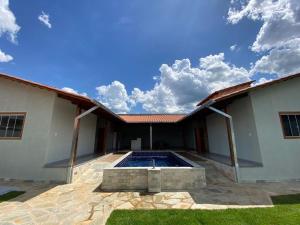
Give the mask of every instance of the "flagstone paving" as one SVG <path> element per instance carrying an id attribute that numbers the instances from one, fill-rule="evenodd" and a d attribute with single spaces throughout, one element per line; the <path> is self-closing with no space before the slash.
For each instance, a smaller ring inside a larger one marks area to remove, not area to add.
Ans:
<path id="1" fill-rule="evenodd" d="M 100 186 L 102 179 L 102 170 L 99 169 L 103 163 L 111 162 L 119 157 L 114 155 L 110 158 L 96 160 L 92 167 L 85 172 L 82 177 L 72 184 L 62 185 L 48 185 L 40 183 L 34 183 L 11 181 L 1 181 L 0 186 L 13 186 L 27 192 L 11 201 L 0 203 L 0 225 L 11 225 L 15 224 L 30 225 L 39 224 L 46 225 L 59 224 L 64 225 L 81 224 L 85 225 L 90 224 L 104 224 L 113 209 L 170 209 L 174 208 L 179 209 L 218 209 L 248 207 L 267 207 L 272 206 L 269 195 L 287 194 L 300 193 L 300 182 L 291 182 L 256 184 L 236 184 L 226 178 L 215 169 L 213 165 L 208 162 L 192 158 L 197 162 L 206 168 L 207 178 L 207 187 L 201 189 L 196 192 L 165 192 L 154 194 L 139 192 L 105 192 L 101 191 Z"/>

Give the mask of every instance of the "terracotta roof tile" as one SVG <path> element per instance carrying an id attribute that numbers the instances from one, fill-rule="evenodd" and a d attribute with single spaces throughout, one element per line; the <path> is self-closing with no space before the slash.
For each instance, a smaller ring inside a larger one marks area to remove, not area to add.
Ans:
<path id="1" fill-rule="evenodd" d="M 186 115 L 184 114 L 120 114 L 119 116 L 128 123 L 175 123 L 180 120 Z"/>
<path id="2" fill-rule="evenodd" d="M 80 107 L 89 108 L 95 106 L 95 102 L 91 98 L 87 97 L 81 95 L 68 92 L 62 90 L 57 88 L 45 85 L 31 81 L 27 80 L 17 77 L 2 73 L 0 73 L 0 78 L 6 79 L 14 82 L 18 82 L 23 84 L 28 85 L 42 89 L 49 91 L 55 92 L 60 97 L 68 100 L 75 104 L 82 106 Z M 97 110 L 101 113 L 105 113 L 106 115 L 116 119 L 120 121 L 124 122 L 118 115 L 114 113 L 109 109 L 100 103 L 102 107 Z"/>
<path id="3" fill-rule="evenodd" d="M 297 74 L 288 75 L 274 80 L 268 81 L 268 82 L 256 85 L 251 85 L 251 84 L 256 81 L 252 81 L 244 83 L 234 86 L 220 90 L 213 93 L 198 103 L 197 106 L 199 106 L 209 101 L 210 100 L 220 101 L 242 94 L 251 90 L 255 90 L 260 88 L 264 88 L 272 85 L 278 83 L 286 81 L 292 79 L 300 77 L 300 73 L 295 73 Z"/>
<path id="4" fill-rule="evenodd" d="M 251 81 L 243 83 L 237 85 L 226 88 L 215 92 L 211 94 L 202 100 L 197 104 L 197 106 L 201 105 L 209 101 L 210 100 L 216 100 L 228 95 L 230 95 L 234 93 L 238 93 L 251 87 L 251 84 L 255 81 Z"/>

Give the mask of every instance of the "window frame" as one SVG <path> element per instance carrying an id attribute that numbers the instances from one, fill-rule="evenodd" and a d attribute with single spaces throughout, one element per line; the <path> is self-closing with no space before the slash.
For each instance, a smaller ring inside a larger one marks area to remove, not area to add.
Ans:
<path id="1" fill-rule="evenodd" d="M 21 133 L 19 137 L 0 137 L 0 140 L 21 140 L 22 138 L 25 124 L 26 118 L 27 113 L 25 112 L 0 112 L 0 116 L 4 115 L 11 116 L 11 115 L 16 116 L 24 116 L 23 125 L 22 123 Z"/>
<path id="2" fill-rule="evenodd" d="M 284 127 L 283 123 L 282 116 L 287 115 L 287 116 L 290 115 L 296 115 L 294 116 L 300 115 L 300 111 L 290 111 L 288 112 L 279 112 L 279 116 L 281 125 L 282 132 L 284 139 L 300 139 L 300 135 L 298 136 L 286 136 L 285 134 Z M 299 128 L 300 130 L 300 127 Z"/>

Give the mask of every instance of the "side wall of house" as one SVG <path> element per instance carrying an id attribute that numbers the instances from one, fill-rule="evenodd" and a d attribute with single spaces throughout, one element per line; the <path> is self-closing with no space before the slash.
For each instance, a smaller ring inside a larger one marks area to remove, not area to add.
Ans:
<path id="1" fill-rule="evenodd" d="M 228 113 L 233 117 L 234 130 L 236 139 L 237 151 L 238 158 L 249 160 L 255 162 L 261 163 L 262 161 L 258 140 L 257 132 L 253 112 L 253 110 L 250 97 L 248 96 L 237 100 L 232 104 L 228 105 Z"/>
<path id="2" fill-rule="evenodd" d="M 22 139 L 18 140 L 14 140 L 0 139 L 0 178 L 27 180 L 66 181 L 66 168 L 45 168 L 46 163 L 62 160 L 69 158 L 71 146 L 73 125 L 75 116 L 76 106 L 72 104 L 68 101 L 60 98 L 53 92 L 11 81 L 4 79 L 0 79 L 0 112 L 26 112 L 26 116 L 24 126 Z M 78 144 L 78 156 L 93 153 L 95 141 L 96 121 L 96 116 L 91 114 L 81 120 L 81 125 Z"/>
<path id="3" fill-rule="evenodd" d="M 72 104 L 68 101 L 57 97 L 54 104 L 52 119 L 50 133 L 50 141 L 47 153 L 47 163 L 53 162 L 61 160 L 68 159 L 70 156 L 71 145 L 73 132 L 73 127 L 76 111 L 77 106 Z M 95 136 L 97 121 L 96 115 L 92 114 L 88 114 L 87 116 L 83 117 L 80 121 L 79 137 L 78 140 L 77 155 L 79 156 L 91 154 L 94 152 Z"/>
<path id="4" fill-rule="evenodd" d="M 22 139 L 18 140 L 12 140 L 0 139 L 0 178 L 31 180 L 53 180 L 62 181 L 65 179 L 66 173 L 65 169 L 50 169 L 44 168 L 46 153 L 49 143 L 49 134 L 54 103 L 56 97 L 55 93 L 44 90 L 5 79 L 0 79 L 0 112 L 26 112 Z"/>
<path id="5" fill-rule="evenodd" d="M 209 148 L 209 152 L 222 155 L 229 156 L 230 153 L 228 139 L 226 127 L 226 122 L 223 116 L 213 113 L 206 117 L 207 128 L 208 138 Z"/>
<path id="6" fill-rule="evenodd" d="M 281 180 L 300 179 L 300 165 L 299 161 L 300 155 L 300 139 L 284 139 L 279 115 L 278 112 L 300 111 L 299 91 L 300 89 L 300 78 L 297 78 L 269 86 L 264 88 L 258 89 L 250 93 L 252 101 L 255 120 L 263 162 L 263 168 L 246 168 L 240 171 L 244 180 Z"/>
<path id="7" fill-rule="evenodd" d="M 163 149 L 161 150 L 168 149 L 174 149 L 183 148 L 183 129 L 181 125 L 175 124 L 169 124 L 165 123 L 167 124 L 153 124 L 152 127 L 152 135 L 153 149 Z"/>
<path id="8" fill-rule="evenodd" d="M 238 158 L 256 162 L 261 162 L 261 156 L 259 148 L 257 135 L 253 113 L 253 110 L 251 104 L 250 97 L 247 96 L 236 100 L 227 107 L 228 114 L 232 116 L 233 120 L 234 130 L 236 140 L 237 154 Z M 209 143 L 209 152 L 229 156 L 230 152 L 225 118 L 219 114 L 213 113 L 207 117 L 207 127 Z"/>

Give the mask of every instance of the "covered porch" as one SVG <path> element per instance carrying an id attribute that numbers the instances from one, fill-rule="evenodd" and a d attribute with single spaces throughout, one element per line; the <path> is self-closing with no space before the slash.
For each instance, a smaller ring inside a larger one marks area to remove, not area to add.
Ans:
<path id="1" fill-rule="evenodd" d="M 105 120 L 98 116 L 96 134 L 95 149 L 94 153 L 98 155 L 104 155 L 113 152 L 151 150 L 179 150 L 191 153 L 208 160 L 216 163 L 222 169 L 229 167 L 235 173 L 238 167 L 250 168 L 263 166 L 261 157 L 257 143 L 257 137 L 247 96 L 242 96 L 236 100 L 238 106 L 232 105 L 231 101 L 214 104 L 213 107 L 201 107 L 187 116 L 180 114 L 135 114 L 117 115 L 118 120 Z M 72 157 L 74 163 L 81 160 L 77 158 L 76 150 L 78 131 L 75 122 L 74 126 L 76 135 L 72 146 L 75 154 Z M 239 112 L 243 109 L 243 113 Z"/>
<path id="2" fill-rule="evenodd" d="M 144 150 L 160 150 L 173 149 L 171 150 L 183 149 L 185 146 L 184 127 L 180 124 L 176 122 L 185 115 L 154 114 L 150 115 L 120 115 L 127 123 L 125 124 L 121 124 L 117 129 L 117 150 L 137 150 L 135 151 Z"/>
<path id="3" fill-rule="evenodd" d="M 237 161 L 238 167 L 261 167 L 262 165 L 260 154 L 253 144 L 256 140 L 250 136 L 246 142 L 243 131 L 244 127 L 235 121 L 234 127 L 230 125 L 230 119 L 219 113 L 232 114 L 232 109 L 223 104 L 215 107 L 220 113 L 207 109 L 200 110 L 187 117 L 183 115 L 154 114 L 150 115 L 119 115 L 127 122 L 117 127 L 117 147 L 116 151 L 129 150 L 175 150 L 192 153 L 208 160 L 223 164 L 227 166 L 234 167 Z M 133 149 L 132 141 L 140 140 L 139 147 Z M 236 147 L 236 162 L 235 161 L 234 147 Z M 233 144 L 233 135 L 235 139 Z"/>
<path id="4" fill-rule="evenodd" d="M 165 124 L 163 123 L 159 124 L 145 123 L 140 124 L 127 124 L 121 127 L 118 133 L 118 150 L 138 150 L 136 151 L 143 150 L 155 150 L 174 149 L 172 150 L 181 149 L 184 147 L 183 134 L 183 129 L 180 125 L 176 124 Z"/>
<path id="5" fill-rule="evenodd" d="M 237 181 L 243 181 L 244 180 L 243 176 L 247 173 L 251 173 L 264 166 L 260 150 L 251 101 L 247 93 L 245 94 L 220 101 L 213 100 L 209 99 L 201 102 L 199 108 L 183 119 L 181 123 L 185 124 L 194 134 L 194 143 L 190 143 L 191 147 L 197 151 L 194 154 L 213 163 L 222 171 L 229 171 Z"/>

